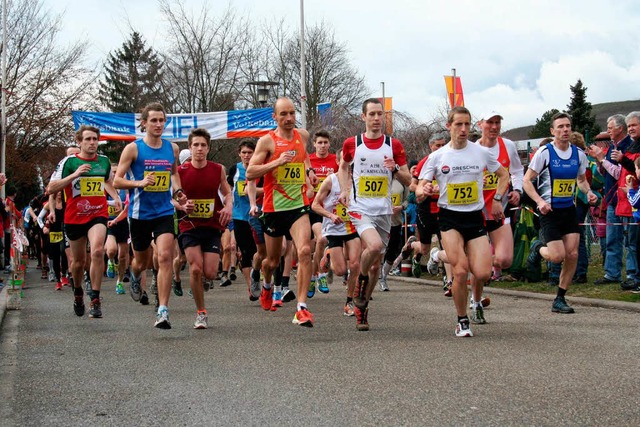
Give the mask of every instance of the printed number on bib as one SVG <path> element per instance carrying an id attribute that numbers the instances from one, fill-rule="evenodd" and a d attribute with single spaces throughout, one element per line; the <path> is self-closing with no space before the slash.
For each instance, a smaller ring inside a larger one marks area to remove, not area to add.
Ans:
<path id="1" fill-rule="evenodd" d="M 291 163 L 278 167 L 277 174 L 277 182 L 280 184 L 294 184 L 301 185 L 305 183 L 304 167 L 304 163 Z"/>
<path id="2" fill-rule="evenodd" d="M 338 203 L 335 208 L 335 212 L 334 213 L 346 223 L 346 222 L 350 222 L 350 216 L 349 216 L 347 207 L 345 205 Z"/>
<path id="3" fill-rule="evenodd" d="M 63 239 L 63 232 L 56 232 L 50 231 L 49 235 L 50 239 L 50 243 L 58 243 L 62 241 Z"/>
<path id="4" fill-rule="evenodd" d="M 574 188 L 575 180 L 571 179 L 554 179 L 553 182 L 553 190 L 552 195 L 555 197 L 572 197 L 574 193 Z"/>
<path id="5" fill-rule="evenodd" d="M 381 176 L 361 176 L 359 179 L 358 192 L 358 196 L 366 198 L 371 198 L 388 197 L 388 178 Z"/>
<path id="6" fill-rule="evenodd" d="M 213 199 L 197 199 L 193 201 L 194 203 L 194 208 L 193 212 L 188 217 L 195 218 L 209 218 L 213 217 L 215 200 Z"/>
<path id="7" fill-rule="evenodd" d="M 322 183 L 323 183 L 326 178 L 327 177 L 318 177 L 318 181 L 316 186 L 314 188 L 314 192 L 318 192 Z"/>
<path id="8" fill-rule="evenodd" d="M 90 196 L 104 196 L 104 178 L 100 177 L 80 177 L 80 192 L 81 196 L 85 197 Z"/>
<path id="9" fill-rule="evenodd" d="M 392 194 L 391 198 L 393 207 L 394 206 L 401 206 L 401 200 L 402 202 L 401 194 Z"/>
<path id="10" fill-rule="evenodd" d="M 158 172 L 154 172 L 155 178 L 155 183 L 144 188 L 144 191 L 151 192 L 163 192 L 169 190 L 170 178 L 170 172 L 166 171 L 162 172 Z M 151 171 L 144 171 L 144 177 L 146 177 Z"/>
<path id="11" fill-rule="evenodd" d="M 246 185 L 247 185 L 246 181 L 237 181 L 237 192 L 240 197 L 242 197 L 246 195 Z"/>
<path id="12" fill-rule="evenodd" d="M 496 190 L 497 188 L 498 178 L 497 174 L 485 171 L 484 191 L 485 190 Z"/>
<path id="13" fill-rule="evenodd" d="M 117 206 L 108 205 L 108 213 L 109 217 L 115 217 L 120 211 L 115 207 Z"/>
<path id="14" fill-rule="evenodd" d="M 450 183 L 447 185 L 448 199 L 448 203 L 452 205 L 463 205 L 475 203 L 478 201 L 478 195 L 477 182 L 473 181 L 474 182 L 454 183 Z"/>

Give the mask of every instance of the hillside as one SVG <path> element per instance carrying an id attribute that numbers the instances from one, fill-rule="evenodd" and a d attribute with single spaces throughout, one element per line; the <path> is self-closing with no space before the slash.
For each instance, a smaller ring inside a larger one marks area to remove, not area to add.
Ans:
<path id="1" fill-rule="evenodd" d="M 611 116 L 618 113 L 626 114 L 632 111 L 640 111 L 640 100 L 633 100 L 631 101 L 627 101 L 604 103 L 592 105 L 592 112 L 595 114 L 597 123 L 600 127 L 602 131 L 606 131 L 606 119 Z M 530 125 L 511 129 L 503 133 L 504 137 L 515 141 L 528 139 L 528 134 L 534 125 Z"/>

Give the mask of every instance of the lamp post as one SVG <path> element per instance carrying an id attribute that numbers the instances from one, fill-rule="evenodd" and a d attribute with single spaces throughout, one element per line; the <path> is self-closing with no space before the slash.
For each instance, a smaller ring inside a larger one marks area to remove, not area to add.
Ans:
<path id="1" fill-rule="evenodd" d="M 270 81 L 251 81 L 246 84 L 258 87 L 257 88 L 257 97 L 260 104 L 262 108 L 266 107 L 268 102 L 270 89 L 268 89 L 272 86 L 278 86 L 279 84 L 278 82 Z"/>

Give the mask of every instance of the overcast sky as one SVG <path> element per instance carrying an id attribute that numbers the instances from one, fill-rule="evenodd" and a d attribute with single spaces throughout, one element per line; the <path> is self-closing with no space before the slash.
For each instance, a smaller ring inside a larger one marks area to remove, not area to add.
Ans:
<path id="1" fill-rule="evenodd" d="M 446 94 L 443 77 L 455 67 L 462 80 L 466 105 L 476 117 L 489 110 L 497 110 L 504 116 L 503 129 L 531 124 L 547 110 L 553 108 L 564 109 L 569 101 L 570 87 L 580 78 L 588 89 L 588 100 L 593 103 L 640 99 L 640 6 L 637 1 L 543 0 L 530 1 L 476 0 L 393 0 L 305 0 L 304 7 L 307 26 L 322 20 L 333 28 L 337 39 L 346 43 L 352 64 L 364 76 L 373 94 L 381 96 L 381 82 L 385 82 L 386 96 L 393 96 L 394 109 L 406 112 L 425 122 L 443 107 Z M 86 39 L 90 41 L 95 61 L 101 61 L 112 50 L 119 48 L 129 35 L 129 22 L 143 35 L 150 46 L 161 48 L 166 24 L 159 13 L 156 0 L 46 0 L 44 5 L 56 13 L 64 13 L 63 41 Z M 229 3 L 238 11 L 256 22 L 284 17 L 293 28 L 299 28 L 300 0 L 207 0 L 213 10 L 224 10 Z M 186 0 L 187 8 L 199 9 L 206 0 Z"/>

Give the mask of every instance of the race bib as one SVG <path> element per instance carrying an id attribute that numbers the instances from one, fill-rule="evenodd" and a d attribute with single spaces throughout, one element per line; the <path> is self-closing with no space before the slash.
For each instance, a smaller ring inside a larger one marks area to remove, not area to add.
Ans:
<path id="1" fill-rule="evenodd" d="M 115 217 L 120 212 L 117 208 L 116 206 L 108 205 L 108 213 L 109 217 Z"/>
<path id="2" fill-rule="evenodd" d="M 350 217 L 348 213 L 348 210 L 346 206 L 340 203 L 338 203 L 335 208 L 334 210 L 334 214 L 335 214 L 345 222 L 350 222 Z"/>
<path id="3" fill-rule="evenodd" d="M 58 243 L 62 241 L 63 237 L 63 231 L 57 232 L 50 231 L 49 234 L 50 239 L 50 243 Z"/>
<path id="4" fill-rule="evenodd" d="M 169 190 L 170 180 L 170 172 L 166 171 L 160 172 L 154 172 L 155 178 L 155 183 L 144 188 L 144 191 L 151 192 L 164 192 Z M 150 171 L 145 171 L 144 174 L 145 179 L 149 173 L 153 173 Z"/>
<path id="5" fill-rule="evenodd" d="M 247 182 L 245 181 L 237 181 L 236 186 L 238 195 L 241 197 L 245 196 L 246 194 L 246 188 Z"/>
<path id="6" fill-rule="evenodd" d="M 391 198 L 393 207 L 394 206 L 401 206 L 402 198 L 401 194 L 392 194 Z"/>
<path id="7" fill-rule="evenodd" d="M 314 191 L 317 193 L 319 190 L 321 185 L 324 181 L 327 178 L 325 177 L 318 177 L 318 181 L 315 187 L 314 186 Z"/>
<path id="8" fill-rule="evenodd" d="M 575 181 L 574 179 L 553 179 L 553 186 L 552 193 L 553 197 L 572 197 L 574 193 L 574 189 Z"/>
<path id="9" fill-rule="evenodd" d="M 484 186 L 484 190 L 496 190 L 497 188 L 498 178 L 497 174 L 493 173 L 489 173 L 489 172 L 485 170 L 484 174 L 485 174 Z"/>
<path id="10" fill-rule="evenodd" d="M 358 193 L 359 196 L 365 198 L 374 198 L 387 197 L 389 193 L 388 190 L 388 178 L 383 176 L 362 176 L 359 178 Z"/>
<path id="11" fill-rule="evenodd" d="M 104 196 L 104 177 L 80 177 L 80 192 L 81 196 L 85 197 L 94 196 Z"/>
<path id="12" fill-rule="evenodd" d="M 291 163 L 278 167 L 277 172 L 277 182 L 280 184 L 292 184 L 301 185 L 305 183 L 304 167 L 304 163 Z"/>
<path id="13" fill-rule="evenodd" d="M 194 208 L 193 212 L 188 217 L 195 218 L 202 218 L 204 219 L 213 217 L 214 211 L 215 199 L 197 199 L 193 200 L 194 204 Z"/>
<path id="14" fill-rule="evenodd" d="M 452 183 L 447 184 L 448 203 L 452 205 L 463 205 L 475 203 L 478 201 L 478 191 L 477 182 L 473 181 L 474 182 Z"/>

